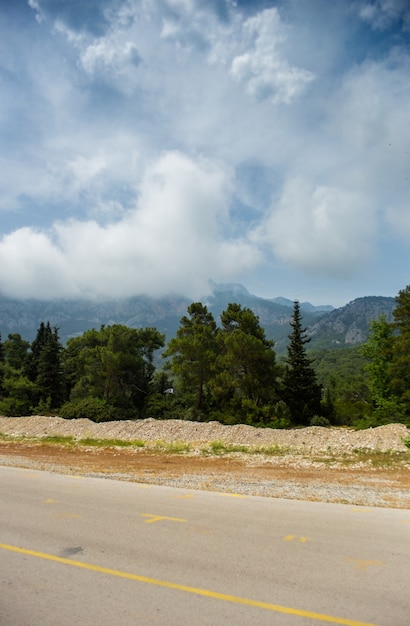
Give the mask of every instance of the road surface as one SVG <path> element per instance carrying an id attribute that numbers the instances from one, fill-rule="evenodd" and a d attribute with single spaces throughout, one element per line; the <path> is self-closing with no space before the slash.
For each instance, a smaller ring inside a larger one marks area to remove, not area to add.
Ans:
<path id="1" fill-rule="evenodd" d="M 367 508 L 338 504 L 314 503 L 187 490 L 5 467 L 0 467 L 0 626 L 118 625 L 215 626 L 219 624 L 301 626 L 321 624 L 408 626 L 410 619 L 408 580 L 410 568 L 410 510 Z"/>

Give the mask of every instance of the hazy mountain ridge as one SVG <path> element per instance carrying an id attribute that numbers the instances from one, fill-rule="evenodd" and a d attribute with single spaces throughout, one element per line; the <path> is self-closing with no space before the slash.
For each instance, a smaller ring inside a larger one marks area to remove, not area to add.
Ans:
<path id="1" fill-rule="evenodd" d="M 98 302 L 79 300 L 56 300 L 50 301 L 28 300 L 14 300 L 0 297 L 0 330 L 3 341 L 11 333 L 19 333 L 25 339 L 33 341 L 41 320 L 59 328 L 59 334 L 63 343 L 73 336 L 79 335 L 91 328 L 99 329 L 101 325 L 122 324 L 136 328 L 155 327 L 166 336 L 167 342 L 176 332 L 182 318 L 192 300 L 174 295 L 160 298 L 137 296 L 124 300 L 106 300 Z M 303 317 L 303 324 L 312 338 L 308 348 L 334 347 L 361 343 L 366 339 L 370 320 L 384 313 L 390 321 L 395 304 L 395 298 L 368 296 L 354 300 L 343 307 L 334 310 L 330 305 L 314 306 L 307 302 L 300 304 Z M 251 294 L 243 285 L 233 284 L 213 285 L 213 293 L 201 299 L 219 322 L 220 313 L 232 302 L 248 307 L 258 316 L 267 336 L 275 341 L 275 348 L 279 353 L 285 351 L 293 310 L 293 302 L 285 298 L 266 299 Z"/>
<path id="2" fill-rule="evenodd" d="M 395 298 L 379 296 L 365 296 L 352 301 L 343 307 L 333 310 L 314 324 L 308 328 L 308 333 L 311 338 L 311 345 L 317 347 L 334 347 L 346 345 L 351 345 L 363 343 L 367 338 L 369 331 L 369 327 L 371 320 L 378 319 L 381 315 L 385 315 L 388 321 L 392 321 L 393 317 L 392 313 L 396 305 Z"/>

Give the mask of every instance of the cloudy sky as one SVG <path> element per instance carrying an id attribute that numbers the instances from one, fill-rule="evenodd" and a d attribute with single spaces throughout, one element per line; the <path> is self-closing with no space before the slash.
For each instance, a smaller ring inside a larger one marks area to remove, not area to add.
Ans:
<path id="1" fill-rule="evenodd" d="M 269 298 L 279 296 L 338 306 L 362 295 L 395 295 L 410 282 L 410 10 L 406 0 L 89 0 L 0 0 L 0 295 L 22 298 L 126 297 L 136 294 L 162 295 L 175 292 L 196 299 L 207 293 L 209 282 L 241 282 L 254 294 Z"/>

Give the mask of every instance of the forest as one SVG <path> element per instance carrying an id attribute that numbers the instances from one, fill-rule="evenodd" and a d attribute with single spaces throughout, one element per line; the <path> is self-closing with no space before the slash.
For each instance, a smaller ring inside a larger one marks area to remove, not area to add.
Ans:
<path id="1" fill-rule="evenodd" d="M 286 355 L 278 358 L 273 341 L 268 339 L 258 317 L 248 308 L 231 302 L 217 320 L 200 301 L 192 303 L 181 320 L 176 334 L 165 346 L 165 337 L 155 328 L 132 328 L 119 324 L 89 330 L 61 345 L 57 327 L 51 327 L 50 322 L 42 322 L 32 343 L 13 332 L 4 341 L 0 335 L 0 414 L 5 416 L 42 415 L 58 415 L 66 419 L 87 418 L 97 422 L 127 419 L 177 419 L 220 422 L 226 424 L 242 423 L 260 427 L 287 428 L 306 426 L 347 426 L 360 429 L 396 422 L 410 424 L 410 285 L 397 294 L 392 323 L 382 315 L 371 322 L 368 339 L 361 346 L 317 351 L 309 350 L 309 341 L 298 301 L 294 302 Z"/>

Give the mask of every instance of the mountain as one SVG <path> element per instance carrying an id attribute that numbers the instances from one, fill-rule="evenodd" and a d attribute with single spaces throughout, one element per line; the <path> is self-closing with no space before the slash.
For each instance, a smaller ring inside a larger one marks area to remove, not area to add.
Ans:
<path id="1" fill-rule="evenodd" d="M 328 312 L 334 310 L 334 307 L 331 305 L 325 305 L 315 306 L 307 302 L 301 302 L 299 304 L 302 311 L 310 312 L 314 313 L 323 311 L 324 312 Z M 277 297 L 270 300 L 270 301 L 293 309 L 294 302 L 286 298 L 281 297 Z"/>
<path id="2" fill-rule="evenodd" d="M 230 283 L 217 285 L 212 283 L 213 293 L 202 300 L 213 314 L 217 321 L 221 312 L 226 309 L 229 303 L 235 302 L 244 307 L 250 308 L 258 317 L 267 337 L 275 341 L 275 348 L 278 353 L 285 350 L 290 329 L 289 323 L 293 314 L 293 302 L 284 298 L 272 299 L 265 299 L 251 294 L 244 286 Z M 322 307 L 316 307 L 307 302 L 300 305 L 303 316 L 304 326 L 310 326 L 326 313 Z M 329 309 L 333 310 L 330 304 Z"/>
<path id="3" fill-rule="evenodd" d="M 392 321 L 393 318 L 392 313 L 396 305 L 395 298 L 384 297 L 380 296 L 368 296 L 355 299 L 343 307 L 333 310 L 312 325 L 308 329 L 308 333 L 311 338 L 310 346 L 318 349 L 359 344 L 365 341 L 369 332 L 369 325 L 372 320 L 376 319 L 381 315 L 385 315 L 388 321 Z"/>
<path id="4" fill-rule="evenodd" d="M 138 296 L 123 300 L 107 300 L 96 302 L 80 300 L 56 300 L 50 301 L 28 300 L 14 300 L 0 297 L 0 330 L 3 341 L 11 333 L 19 333 L 25 340 L 32 341 L 42 320 L 58 327 L 63 344 L 71 337 L 80 335 L 89 329 L 117 323 L 136 328 L 155 327 L 166 336 L 167 342 L 176 332 L 182 318 L 192 300 L 175 295 L 161 298 Z M 329 305 L 315 307 L 309 303 L 300 303 L 304 326 L 312 339 L 309 348 L 317 348 L 350 345 L 364 341 L 367 335 L 370 320 L 376 318 L 383 312 L 389 320 L 395 305 L 395 299 L 371 296 L 357 299 L 336 310 Z M 275 340 L 275 349 L 279 354 L 285 352 L 293 310 L 293 302 L 284 298 L 265 299 L 252 294 L 242 285 L 231 283 L 219 285 L 212 283 L 212 294 L 200 299 L 219 321 L 220 314 L 232 301 L 251 309 L 259 318 L 268 338 Z"/>

